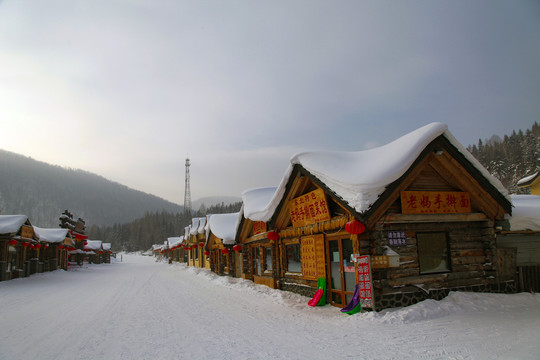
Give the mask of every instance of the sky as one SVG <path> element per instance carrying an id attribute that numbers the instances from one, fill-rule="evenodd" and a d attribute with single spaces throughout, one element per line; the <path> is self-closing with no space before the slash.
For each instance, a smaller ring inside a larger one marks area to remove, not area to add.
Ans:
<path id="1" fill-rule="evenodd" d="M 245 189 L 278 185 L 295 153 L 316 150 L 356 151 L 382 145 L 431 122 L 447 123 L 451 133 L 465 146 L 494 135 L 503 136 L 515 130 L 530 128 L 540 117 L 540 2 L 536 1 L 330 1 L 255 1 L 107 0 L 82 1 L 34 0 L 0 0 L 0 148 L 64 167 L 82 169 L 182 205 L 184 201 L 185 158 L 190 157 L 191 200 L 209 196 L 240 196 Z"/>

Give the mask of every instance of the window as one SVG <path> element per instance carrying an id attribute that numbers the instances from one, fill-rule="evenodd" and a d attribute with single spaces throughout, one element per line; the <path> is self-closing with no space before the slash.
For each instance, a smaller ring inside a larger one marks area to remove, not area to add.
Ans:
<path id="1" fill-rule="evenodd" d="M 272 265 L 273 264 L 272 259 L 272 252 L 271 247 L 266 247 L 264 248 L 265 256 L 265 271 L 267 271 L 271 272 L 273 268 Z"/>
<path id="2" fill-rule="evenodd" d="M 420 271 L 421 274 L 436 273 L 446 272 L 450 271 L 450 266 L 447 236 L 446 233 L 417 233 L 418 252 Z"/>
<path id="3" fill-rule="evenodd" d="M 298 273 L 302 273 L 301 262 L 300 244 L 296 243 L 292 244 L 286 245 L 287 265 L 287 271 L 289 272 Z"/>

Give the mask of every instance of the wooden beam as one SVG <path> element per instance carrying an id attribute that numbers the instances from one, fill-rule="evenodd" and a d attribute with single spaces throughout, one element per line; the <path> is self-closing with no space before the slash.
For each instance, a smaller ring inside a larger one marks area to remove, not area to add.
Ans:
<path id="1" fill-rule="evenodd" d="M 384 217 L 384 223 L 413 223 L 436 222 L 461 222 L 484 221 L 489 219 L 485 214 L 481 213 L 467 213 L 465 214 L 389 214 Z"/>

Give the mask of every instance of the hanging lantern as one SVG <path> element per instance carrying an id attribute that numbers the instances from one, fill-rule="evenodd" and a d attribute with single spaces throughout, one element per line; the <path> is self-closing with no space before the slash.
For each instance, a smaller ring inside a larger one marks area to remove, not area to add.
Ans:
<path id="1" fill-rule="evenodd" d="M 28 247 L 30 244 L 27 242 L 23 242 L 22 245 L 24 247 Z"/>
<path id="2" fill-rule="evenodd" d="M 36 249 L 40 249 L 41 247 L 41 245 L 39 244 L 35 244 L 34 247 Z"/>
<path id="3" fill-rule="evenodd" d="M 233 246 L 232 249 L 237 252 L 240 251 L 241 251 L 242 248 L 241 245 L 237 244 Z"/>
<path id="4" fill-rule="evenodd" d="M 227 255 L 229 253 L 229 249 L 225 248 L 221 250 L 222 254 Z"/>
<path id="5" fill-rule="evenodd" d="M 64 247 L 63 245 L 59 245 L 58 247 L 61 251 Z"/>
<path id="6" fill-rule="evenodd" d="M 204 245 L 205 244 L 201 243 L 200 242 L 199 247 L 203 248 L 201 247 L 204 247 Z"/>
<path id="7" fill-rule="evenodd" d="M 207 256 L 211 253 L 209 251 L 205 251 L 204 254 L 206 256 Z"/>
<path id="8" fill-rule="evenodd" d="M 345 224 L 345 229 L 348 233 L 353 234 L 362 234 L 365 230 L 365 225 L 361 222 L 355 219 Z"/>
<path id="9" fill-rule="evenodd" d="M 277 232 L 273 231 L 269 232 L 268 231 L 267 238 L 270 240 L 274 241 L 279 239 L 279 234 Z"/>
<path id="10" fill-rule="evenodd" d="M 15 246 L 17 243 L 17 241 L 13 239 L 9 241 L 9 243 L 11 246 Z"/>
<path id="11" fill-rule="evenodd" d="M 46 249 L 50 246 L 48 244 L 44 244 L 43 247 L 45 249 Z"/>

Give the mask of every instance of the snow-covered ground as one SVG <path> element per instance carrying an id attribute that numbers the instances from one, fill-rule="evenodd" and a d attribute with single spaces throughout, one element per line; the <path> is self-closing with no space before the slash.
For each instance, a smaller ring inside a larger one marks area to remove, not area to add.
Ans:
<path id="1" fill-rule="evenodd" d="M 292 293 L 274 290 L 243 280 L 217 276 L 206 270 L 188 268 L 184 265 L 157 262 L 151 257 L 123 254 L 123 262 L 75 267 L 66 272 L 58 271 L 0 283 L 0 359 L 196 359 L 491 359 L 540 359 L 540 295 L 524 293 L 515 295 L 454 293 L 442 301 L 426 301 L 407 308 L 348 316 L 331 306 L 311 308 L 306 304 L 309 299 Z"/>

